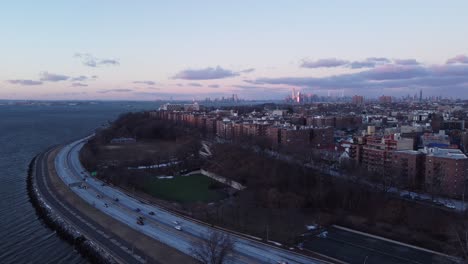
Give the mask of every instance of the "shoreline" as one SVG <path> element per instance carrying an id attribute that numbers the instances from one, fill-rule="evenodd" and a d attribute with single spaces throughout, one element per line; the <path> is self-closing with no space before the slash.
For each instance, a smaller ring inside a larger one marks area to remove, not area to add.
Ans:
<path id="1" fill-rule="evenodd" d="M 37 216 L 44 224 L 58 235 L 62 239 L 69 243 L 83 257 L 92 263 L 112 264 L 117 263 L 111 255 L 101 248 L 95 243 L 84 235 L 80 233 L 74 225 L 61 217 L 53 208 L 48 205 L 43 196 L 38 189 L 37 182 L 37 177 L 36 173 L 38 157 L 42 155 L 47 155 L 50 149 L 33 158 L 28 166 L 27 179 L 27 192 L 31 203 L 35 209 Z"/>

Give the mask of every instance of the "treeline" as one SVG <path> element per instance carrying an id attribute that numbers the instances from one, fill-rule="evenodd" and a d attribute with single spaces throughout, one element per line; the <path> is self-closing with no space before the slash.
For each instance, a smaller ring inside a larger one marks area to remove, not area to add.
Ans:
<path id="1" fill-rule="evenodd" d="M 109 127 L 102 130 L 96 135 L 96 139 L 101 141 L 101 143 L 109 143 L 111 139 L 121 137 L 130 137 L 135 138 L 138 140 L 142 139 L 147 140 L 155 139 L 168 140 L 177 140 L 177 138 L 185 137 L 188 135 L 195 136 L 199 136 L 199 130 L 188 128 L 171 122 L 167 122 L 150 117 L 148 112 L 137 112 L 135 113 L 128 113 L 121 115 L 118 119 L 111 123 Z"/>
<path id="2" fill-rule="evenodd" d="M 394 198 L 385 192 L 370 189 L 356 181 L 347 181 L 322 174 L 304 165 L 306 163 L 327 167 L 327 159 L 319 153 L 308 148 L 281 151 L 288 156 L 300 156 L 292 160 L 286 157 L 276 156 L 262 147 L 250 147 L 263 145 L 253 139 L 238 143 L 215 143 L 211 145 L 212 156 L 207 159 L 200 159 L 197 154 L 200 147 L 200 130 L 165 121 L 150 118 L 148 113 L 130 113 L 122 116 L 109 127 L 100 132 L 82 150 L 82 160 L 87 168 L 97 166 L 100 146 L 109 143 L 112 138 L 121 137 L 133 137 L 146 140 L 160 139 L 170 141 L 184 140 L 183 147 L 176 152 L 175 158 L 182 162 L 175 166 L 156 170 L 146 170 L 132 171 L 125 169 L 126 163 L 101 168 L 100 177 L 115 184 L 142 190 L 149 179 L 157 173 L 169 175 L 182 171 L 200 167 L 247 186 L 246 189 L 228 198 L 225 202 L 208 205 L 199 203 L 183 205 L 194 217 L 216 224 L 247 232 L 266 238 L 292 242 L 304 231 L 304 225 L 316 222 L 326 225 L 331 223 L 344 225 L 392 238 L 453 254 L 460 254 L 460 243 L 466 243 L 463 233 L 468 228 L 464 228 L 464 222 L 456 214 Z M 157 156 L 148 157 L 147 164 L 157 164 L 161 162 Z"/>
<path id="3" fill-rule="evenodd" d="M 108 127 L 97 132 L 95 136 L 91 139 L 85 145 L 80 153 L 80 158 L 84 166 L 92 171 L 99 170 L 119 170 L 134 166 L 157 165 L 166 163 L 174 160 L 178 160 L 178 166 L 167 168 L 163 167 L 157 170 L 162 173 L 174 172 L 172 170 L 187 167 L 185 168 L 199 167 L 198 156 L 198 151 L 201 145 L 201 136 L 197 129 L 182 126 L 177 124 L 156 119 L 150 117 L 148 112 L 139 112 L 123 114 Z M 119 153 L 123 156 L 108 157 L 109 150 L 104 147 L 110 143 L 112 139 L 121 137 L 135 138 L 138 143 L 144 143 L 134 147 L 125 147 L 125 153 Z M 160 149 L 157 151 L 149 151 L 145 144 L 150 144 L 158 141 L 165 141 L 170 149 Z M 118 182 L 134 182 L 129 173 L 122 172 L 117 174 Z M 108 164 L 101 163 L 106 159 Z"/>
<path id="4" fill-rule="evenodd" d="M 264 152 L 230 143 L 212 145 L 213 157 L 204 164 L 208 170 L 246 185 L 247 189 L 241 192 L 229 203 L 215 209 L 206 208 L 207 212 L 200 216 L 215 222 L 257 234 L 263 237 L 267 235 L 292 241 L 304 230 L 304 225 L 316 220 L 322 224 L 340 224 L 404 241 L 453 254 L 460 254 L 460 246 L 456 239 L 457 232 L 463 225 L 463 221 L 457 214 L 448 212 L 432 207 L 410 203 L 392 196 L 377 189 L 371 189 L 367 186 L 325 175 L 300 164 L 275 158 Z"/>

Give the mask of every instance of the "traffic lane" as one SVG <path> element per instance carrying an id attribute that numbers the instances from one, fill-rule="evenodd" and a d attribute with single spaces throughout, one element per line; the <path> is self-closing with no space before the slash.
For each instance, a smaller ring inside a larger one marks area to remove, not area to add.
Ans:
<path id="1" fill-rule="evenodd" d="M 146 204 L 141 204 L 140 202 L 129 197 L 122 197 L 122 194 L 111 194 L 107 192 L 112 190 L 112 188 L 104 187 L 98 185 L 98 188 L 102 191 L 107 189 L 106 194 L 119 197 L 119 204 L 123 204 L 127 201 L 133 204 L 132 208 L 140 207 L 140 214 L 144 216 L 148 219 L 154 219 L 167 225 L 167 226 L 180 225 L 182 226 L 184 233 L 187 232 L 199 237 L 205 237 L 210 230 L 209 228 L 203 227 L 195 224 L 189 221 L 182 220 L 164 211 L 159 210 Z M 291 257 L 287 254 L 281 254 L 281 252 L 276 252 L 276 255 L 271 253 L 272 252 L 271 248 L 254 244 L 247 241 L 237 239 L 238 248 L 241 248 L 240 252 L 244 255 L 248 255 L 255 256 L 256 259 L 287 259 L 301 263 L 305 263 L 311 260 L 304 258 Z M 152 209 L 155 213 L 154 217 L 144 213 L 150 212 Z M 98 183 L 91 178 L 88 183 L 92 185 L 92 182 Z M 135 211 L 129 211 L 129 213 L 133 213 Z M 177 225 L 174 221 L 178 221 Z M 246 254 L 246 252 L 250 252 L 250 254 Z M 106 211 L 106 208 L 102 209 Z"/>
<path id="2" fill-rule="evenodd" d="M 340 230 L 331 227 L 327 232 L 326 237 L 310 236 L 306 238 L 303 244 L 304 248 L 310 250 L 350 263 L 381 263 L 385 264 L 408 263 L 433 263 L 436 258 L 440 264 L 441 258 L 436 255 L 430 253 L 384 241 L 371 238 L 372 237 L 363 236 L 353 233 Z M 444 259 L 442 263 L 455 263 L 448 259 Z"/>
<path id="3" fill-rule="evenodd" d="M 263 260 L 264 256 L 269 256 L 274 259 L 280 258 L 283 259 L 288 259 L 303 263 L 312 261 L 306 257 L 292 255 L 288 252 L 283 252 L 283 250 L 278 250 L 274 248 L 276 255 L 271 254 L 272 248 L 268 246 L 260 245 L 262 246 L 255 245 L 251 245 L 251 241 L 246 241 L 240 240 L 239 242 L 243 243 L 251 247 L 256 248 L 254 251 L 250 250 L 246 250 L 252 252 L 252 255 L 259 255 L 263 257 L 256 257 Z M 150 211 L 156 209 L 148 204 L 142 204 L 141 202 L 121 193 L 117 195 L 115 192 L 116 190 L 110 187 L 108 188 L 105 186 L 101 186 L 99 182 L 101 182 L 91 178 L 90 180 L 96 187 L 105 192 L 106 188 L 109 191 L 115 193 L 107 193 L 107 195 L 116 196 L 123 200 L 132 203 L 135 208 L 137 207 L 142 209 Z M 185 231 L 188 231 L 192 233 L 197 236 L 204 235 L 209 230 L 199 230 L 201 229 L 197 224 L 193 223 L 187 221 L 186 225 L 182 224 Z M 70 151 L 75 153 L 70 155 L 74 161 L 75 166 L 77 173 L 86 170 L 80 166 L 82 165 L 78 162 L 78 157 L 79 145 L 77 147 Z M 179 218 L 173 216 L 164 211 L 159 211 L 157 219 L 161 222 L 161 215 L 166 214 L 169 219 L 165 223 L 171 225 L 170 221 L 180 221 Z"/>
<path id="4" fill-rule="evenodd" d="M 245 248 L 242 253 L 248 252 L 256 258 L 261 260 L 267 258 L 276 259 L 280 260 L 287 259 L 300 263 L 314 263 L 311 259 L 304 256 L 299 256 L 293 253 L 292 254 L 284 250 L 278 249 L 268 246 L 260 244 L 261 245 L 254 244 L 254 246 L 250 245 L 251 241 L 244 241 L 244 239 L 240 239 L 240 244 L 245 244 Z M 79 143 L 70 149 L 70 152 L 74 152 L 76 153 L 71 155 L 74 164 L 73 167 L 76 167 L 77 173 L 80 174 L 85 169 L 80 167 L 81 165 L 78 158 Z M 144 204 L 132 198 L 125 195 L 125 197 L 121 197 L 124 201 L 128 201 L 129 203 L 133 203 L 133 206 L 148 207 L 149 205 Z M 203 235 L 206 231 L 200 229 L 200 227 L 195 225 L 193 228 L 190 228 L 195 235 Z M 91 180 L 94 186 L 98 188 L 99 182 L 92 179 Z M 177 221 L 178 217 L 170 216 L 172 217 L 166 221 L 173 221 Z M 115 195 L 115 193 L 107 193 L 107 195 Z M 186 225 L 183 230 L 187 230 Z M 111 192 L 115 189 L 110 188 Z M 99 189 L 101 190 L 105 189 L 104 187 Z M 154 207 L 149 207 L 152 209 L 154 210 Z M 189 225 L 194 224 L 190 222 Z M 275 252 L 272 254 L 271 252 Z"/>
<path id="5" fill-rule="evenodd" d="M 116 245 L 108 243 L 108 238 L 99 233 L 96 233 L 96 230 L 104 230 L 100 225 L 85 216 L 78 217 L 79 214 L 67 202 L 63 200 L 59 202 L 50 190 L 48 176 L 46 170 L 47 166 L 46 163 L 47 159 L 44 159 L 44 154 L 38 157 L 36 165 L 36 176 L 38 187 L 43 197 L 51 207 L 65 219 L 67 219 L 71 224 L 75 226 L 90 239 L 97 242 L 101 247 L 105 249 L 114 256 L 125 263 L 142 263 Z"/>
<path id="6" fill-rule="evenodd" d="M 346 241 L 353 244 L 372 249 L 376 251 L 383 252 L 390 252 L 394 255 L 398 256 L 405 259 L 411 260 L 416 262 L 429 263 L 431 262 L 433 254 L 428 252 L 411 248 L 398 244 L 376 239 L 374 238 L 357 234 L 334 228 L 330 228 L 329 233 L 332 238 L 339 241 Z"/>
<path id="7" fill-rule="evenodd" d="M 125 206 L 122 206 L 122 203 L 112 203 L 112 200 L 108 197 L 102 196 L 104 197 L 96 200 L 97 193 L 91 189 L 83 190 L 85 189 L 76 190 L 88 203 L 93 203 L 96 208 L 137 230 L 150 236 L 158 240 L 164 241 L 164 237 L 172 241 L 177 238 L 181 241 L 177 246 L 178 249 L 185 245 L 184 240 L 191 240 L 193 239 L 186 234 L 174 229 L 172 225 L 168 225 L 160 222 L 155 219 L 147 218 L 146 215 L 141 214 Z M 139 225 L 136 220 L 139 216 L 144 217 L 144 225 Z M 183 248 L 187 249 L 188 247 Z"/>
<path id="8" fill-rule="evenodd" d="M 106 207 L 105 203 L 111 204 L 111 199 L 101 192 L 100 188 L 96 186 L 96 189 L 92 187 L 93 185 L 91 181 L 87 183 L 91 186 L 87 189 L 71 188 L 85 199 L 88 203 L 92 203 L 97 208 L 135 229 L 152 237 L 163 242 L 165 242 L 171 246 L 185 252 L 189 251 L 191 244 L 184 242 L 190 239 L 186 234 L 174 229 L 174 230 L 166 228 L 166 232 L 164 236 L 161 236 L 161 230 L 157 230 L 151 229 L 151 225 L 146 224 L 142 226 L 136 224 L 136 219 L 140 214 L 129 208 L 124 206 L 120 206 L 124 203 L 113 204 L 115 205 Z M 64 168 L 67 166 L 62 166 L 63 177 L 66 178 L 69 173 L 71 168 Z M 99 193 L 103 197 L 99 199 L 95 199 Z M 161 227 L 158 223 L 154 227 Z M 187 236 L 182 239 L 178 236 Z M 69 182 L 74 182 L 69 180 L 65 180 Z"/>
<path id="9" fill-rule="evenodd" d="M 171 229 L 171 237 L 184 235 L 186 233 L 180 233 L 180 231 L 173 229 L 174 224 L 168 221 L 163 221 L 159 218 L 154 218 L 144 214 L 143 211 L 136 212 L 132 206 L 125 206 L 126 198 L 123 198 L 117 202 L 113 199 L 114 195 L 107 192 L 103 192 L 103 188 L 102 188 L 96 184 L 92 184 L 93 180 L 88 181 L 89 187 L 86 189 L 75 189 L 75 192 L 84 197 L 88 202 L 92 202 L 96 207 L 105 212 L 132 226 L 135 229 L 148 233 L 154 237 L 153 231 L 149 230 L 148 231 L 149 223 L 153 224 L 159 228 L 165 227 L 166 232 Z M 142 226 L 136 224 L 136 219 L 140 216 L 144 217 L 146 224 Z M 103 198 L 96 199 L 98 195 Z M 189 239 L 189 237 L 185 237 L 184 239 Z M 156 238 L 161 238 L 156 236 Z M 107 207 L 104 205 L 107 204 Z"/>

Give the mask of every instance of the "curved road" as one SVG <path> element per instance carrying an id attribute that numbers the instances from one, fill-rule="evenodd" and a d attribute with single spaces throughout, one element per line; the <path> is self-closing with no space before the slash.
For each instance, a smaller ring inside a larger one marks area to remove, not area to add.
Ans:
<path id="1" fill-rule="evenodd" d="M 116 261 L 120 263 L 144 263 L 145 261 L 140 257 L 130 250 L 131 246 L 125 241 L 123 241 L 117 237 L 112 237 L 108 231 L 98 223 L 86 216 L 81 214 L 74 206 L 65 201 L 65 199 L 59 199 L 55 193 L 51 189 L 51 184 L 49 178 L 47 161 L 50 150 L 45 153 L 40 154 L 36 159 L 35 174 L 38 189 L 48 206 L 52 208 L 54 212 L 60 215 L 66 221 L 73 224 L 78 230 L 80 232 L 97 244 L 102 248 L 112 254 Z M 112 240 L 117 242 L 115 243 L 108 243 Z"/>
<path id="2" fill-rule="evenodd" d="M 79 151 L 83 146 L 86 139 L 74 142 L 62 148 L 55 158 L 55 166 L 57 173 L 64 183 L 70 186 L 71 190 L 87 202 L 108 215 L 138 231 L 184 253 L 189 255 L 192 244 L 204 239 L 211 228 L 203 224 L 170 212 L 156 205 L 134 198 L 118 189 L 105 185 L 100 181 L 91 177 L 81 164 L 79 160 Z M 285 262 L 290 264 L 295 263 L 323 263 L 323 261 L 311 258 L 294 252 L 271 246 L 262 242 L 231 234 L 236 241 L 234 254 L 228 258 L 230 263 L 280 263 Z M 137 217 L 143 217 L 145 225 L 139 225 L 135 222 Z M 112 243 L 105 244 L 113 247 L 125 243 L 119 242 L 118 244 Z M 175 225 L 181 226 L 182 230 L 176 230 Z M 80 188 L 83 183 L 87 188 Z M 138 257 L 135 261 L 142 260 Z M 155 213 L 150 215 L 149 211 Z"/>

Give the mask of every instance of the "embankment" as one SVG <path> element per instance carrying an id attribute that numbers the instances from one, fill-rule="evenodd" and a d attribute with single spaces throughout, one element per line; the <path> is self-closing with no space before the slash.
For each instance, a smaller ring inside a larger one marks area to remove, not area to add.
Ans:
<path id="1" fill-rule="evenodd" d="M 28 170 L 27 181 L 27 191 L 31 202 L 38 216 L 48 227 L 56 232 L 58 236 L 71 244 L 84 257 L 93 263 L 99 263 L 110 264 L 117 263 L 113 257 L 95 243 L 79 232 L 75 226 L 64 219 L 47 203 L 38 187 L 37 180 L 42 175 L 36 175 L 36 169 L 38 158 L 42 155 L 38 155 L 30 162 Z"/>

